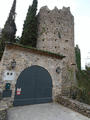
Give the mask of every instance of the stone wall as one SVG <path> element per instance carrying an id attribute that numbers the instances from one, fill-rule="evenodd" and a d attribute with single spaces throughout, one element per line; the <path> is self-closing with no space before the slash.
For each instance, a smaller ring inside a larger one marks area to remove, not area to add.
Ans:
<path id="1" fill-rule="evenodd" d="M 66 67 L 64 70 L 63 75 L 63 88 L 65 88 L 65 92 L 67 91 L 66 89 L 70 87 L 72 83 L 73 84 L 76 84 L 75 70 L 76 68 L 75 58 L 74 41 L 74 18 L 70 11 L 70 10 L 69 6 L 68 8 L 63 7 L 63 9 L 60 9 L 60 10 L 55 7 L 53 10 L 49 10 L 47 6 L 41 8 L 39 13 L 38 16 L 38 34 L 37 47 L 38 49 L 47 50 L 56 53 L 65 55 L 67 57 L 63 60 L 63 64 L 67 66 Z"/>
<path id="2" fill-rule="evenodd" d="M 39 13 L 38 16 L 38 33 L 37 48 L 39 48 L 45 50 L 46 50 L 60 54 L 65 54 L 63 55 L 67 56 L 70 61 L 67 62 L 74 63 L 75 63 L 75 59 L 74 46 L 74 18 L 70 11 L 70 8 L 65 8 L 65 7 L 61 10 L 59 10 L 56 8 L 52 10 L 49 10 L 46 6 L 41 8 Z"/>
<path id="3" fill-rule="evenodd" d="M 7 120 L 7 116 L 8 106 L 5 102 L 0 100 L 0 120 Z"/>
<path id="4" fill-rule="evenodd" d="M 55 57 L 46 56 L 43 54 L 38 54 L 29 49 L 21 47 L 17 45 L 7 45 L 5 49 L 1 63 L 0 70 L 0 82 L 2 85 L 2 89 L 5 89 L 5 83 L 9 82 L 11 83 L 12 95 L 12 100 L 14 97 L 15 89 L 15 85 L 18 77 L 20 74 L 24 69 L 33 65 L 38 65 L 44 67 L 50 74 L 52 78 L 53 88 L 53 100 L 56 95 L 61 93 L 62 85 L 62 74 L 64 66 L 61 59 L 53 58 Z M 15 79 L 11 81 L 5 80 L 5 81 L 3 80 L 4 74 L 5 71 L 8 70 L 8 67 L 13 59 L 15 59 L 16 62 L 16 66 L 14 70 L 13 70 L 15 73 Z M 60 67 L 61 70 L 60 74 L 56 73 L 56 68 L 59 67 Z"/>
<path id="5" fill-rule="evenodd" d="M 67 8 L 63 7 L 63 9 L 59 10 L 56 8 L 52 10 L 50 10 L 46 7 L 42 7 L 38 15 L 38 32 L 37 45 L 37 49 L 48 51 L 55 53 L 59 55 L 64 54 L 62 55 L 66 56 L 65 58 L 61 60 L 56 57 L 48 56 L 46 56 L 42 51 L 42 54 L 38 54 L 27 49 L 19 46 L 17 45 L 12 45 L 12 48 L 6 46 L 6 48 L 4 52 L 0 67 L 0 88 L 3 89 L 5 88 L 5 84 L 6 82 L 10 82 L 11 84 L 12 94 L 12 98 L 13 100 L 15 90 L 15 86 L 17 79 L 20 74 L 24 69 L 33 65 L 38 65 L 43 67 L 48 70 L 52 78 L 53 84 L 53 97 L 54 97 L 59 93 L 63 94 L 64 95 L 68 95 L 69 93 L 70 87 L 71 87 L 76 84 L 76 79 L 75 68 L 76 70 L 75 61 L 74 40 L 74 18 L 70 11 L 70 8 Z M 16 68 L 10 72 L 15 72 L 15 80 L 11 81 L 5 81 L 3 80 L 4 76 L 4 72 L 9 69 L 8 68 L 10 64 L 13 59 L 15 59 L 16 63 Z M 60 73 L 59 75 L 56 71 L 57 68 L 60 68 Z"/>
<path id="6" fill-rule="evenodd" d="M 7 120 L 7 110 L 0 110 L 0 120 Z"/>
<path id="7" fill-rule="evenodd" d="M 57 102 L 65 106 L 66 107 L 67 107 L 76 111 L 90 118 L 90 105 L 85 104 L 75 100 L 70 99 L 64 96 L 58 95 L 56 99 Z"/>

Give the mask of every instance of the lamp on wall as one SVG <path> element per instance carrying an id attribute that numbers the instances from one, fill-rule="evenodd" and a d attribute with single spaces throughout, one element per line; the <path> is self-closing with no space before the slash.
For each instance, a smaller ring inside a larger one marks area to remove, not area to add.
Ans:
<path id="1" fill-rule="evenodd" d="M 13 70 L 16 66 L 16 62 L 14 58 L 11 62 L 11 67 Z"/>

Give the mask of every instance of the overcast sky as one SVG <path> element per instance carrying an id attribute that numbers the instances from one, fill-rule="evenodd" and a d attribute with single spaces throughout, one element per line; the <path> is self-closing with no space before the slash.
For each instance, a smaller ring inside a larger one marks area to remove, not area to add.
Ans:
<path id="1" fill-rule="evenodd" d="M 84 67 L 85 64 L 89 61 L 90 61 L 90 59 L 86 60 L 89 55 L 89 59 L 90 57 L 90 0 L 38 0 L 38 9 L 41 9 L 39 8 L 46 5 L 50 8 L 48 9 L 53 9 L 56 5 L 60 10 L 63 6 L 68 7 L 70 7 L 71 11 L 74 16 L 75 28 L 75 44 L 78 44 L 81 50 L 82 63 L 82 67 Z M 30 5 L 32 4 L 32 0 L 17 0 L 16 12 L 17 14 L 16 19 L 17 31 L 17 35 L 20 36 L 21 36 L 22 29 L 24 21 L 26 16 L 27 10 L 29 6 Z M 0 28 L 4 28 L 3 27 L 8 16 L 13 2 L 13 0 L 0 0 Z"/>

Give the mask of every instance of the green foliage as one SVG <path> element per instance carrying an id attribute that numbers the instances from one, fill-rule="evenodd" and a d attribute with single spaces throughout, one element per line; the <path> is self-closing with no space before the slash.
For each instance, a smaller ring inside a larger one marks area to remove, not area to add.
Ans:
<path id="1" fill-rule="evenodd" d="M 37 18 L 36 14 L 37 8 L 37 0 L 33 0 L 33 2 L 32 6 L 29 6 L 28 12 L 26 18 L 25 22 L 24 20 L 23 30 L 20 43 L 24 45 L 28 45 L 34 47 L 36 47 L 37 33 Z"/>
<path id="2" fill-rule="evenodd" d="M 78 70 L 81 70 L 81 55 L 80 50 L 77 44 L 75 48 L 76 61 L 77 66 Z"/>
<path id="3" fill-rule="evenodd" d="M 3 53 L 0 49 L 0 60 L 1 60 Z"/>
<path id="4" fill-rule="evenodd" d="M 87 72 L 89 72 L 90 75 L 90 67 L 86 65 L 85 67 Z"/>
<path id="5" fill-rule="evenodd" d="M 16 43 L 19 43 L 20 41 L 20 37 L 18 35 L 15 39 Z"/>
<path id="6" fill-rule="evenodd" d="M 15 12 L 16 4 L 16 0 L 14 0 L 12 7 L 10 11 L 9 16 L 6 22 L 2 31 L 1 37 L 2 41 L 1 40 L 2 44 L 5 44 L 5 42 L 15 42 L 16 26 L 15 23 Z"/>
<path id="7" fill-rule="evenodd" d="M 78 94 L 78 100 L 85 103 L 90 104 L 90 68 L 89 68 L 85 70 L 78 71 L 76 75 L 77 76 L 78 86 L 80 90 Z"/>
<path id="8" fill-rule="evenodd" d="M 81 102 L 88 104 L 90 104 L 90 98 L 88 92 L 86 88 L 73 86 L 70 88 L 70 96 L 72 99 L 76 99 Z"/>
<path id="9" fill-rule="evenodd" d="M 75 48 L 76 58 L 76 64 L 77 62 L 78 72 L 77 70 L 76 75 L 78 86 L 76 89 L 76 93 L 74 94 L 75 96 L 74 97 L 81 102 L 83 102 L 87 104 L 90 104 L 90 67 L 86 66 L 86 70 L 81 70 L 81 59 L 80 50 L 77 44 Z M 75 90 L 71 90 L 72 92 Z"/>
<path id="10" fill-rule="evenodd" d="M 0 48 L 1 54 L 0 52 L 0 56 L 1 58 L 4 50 L 5 44 L 7 42 L 15 42 L 16 26 L 15 23 L 15 12 L 16 4 L 16 0 L 14 0 L 12 7 L 10 11 L 9 16 L 5 24 L 3 29 L 2 30 L 0 41 Z"/>
<path id="11" fill-rule="evenodd" d="M 13 19 L 12 22 L 8 21 L 6 23 L 3 30 L 2 31 L 2 41 L 7 42 L 15 42 L 15 40 L 16 28 L 15 21 Z"/>
<path id="12" fill-rule="evenodd" d="M 52 56 L 56 56 L 62 59 L 62 58 L 66 57 L 64 56 L 61 54 L 62 55 L 58 54 L 52 52 L 39 49 L 35 48 L 31 46 L 27 46 L 17 43 L 13 43 L 13 45 L 16 45 L 21 47 L 26 48 L 33 50 L 36 50 L 38 52 L 42 52 L 44 54 L 48 54 Z"/>

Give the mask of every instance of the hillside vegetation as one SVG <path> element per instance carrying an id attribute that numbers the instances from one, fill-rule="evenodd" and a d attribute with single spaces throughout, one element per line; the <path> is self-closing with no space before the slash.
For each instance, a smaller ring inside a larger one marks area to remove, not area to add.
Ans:
<path id="1" fill-rule="evenodd" d="M 77 97 L 76 97 L 78 100 L 87 104 L 90 104 L 90 67 L 86 66 L 85 68 L 87 68 L 85 70 L 81 70 L 81 59 L 80 50 L 78 46 L 77 45 L 75 49 L 76 57 L 76 61 L 78 70 L 76 74 L 78 86 L 77 91 Z"/>

